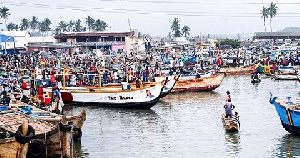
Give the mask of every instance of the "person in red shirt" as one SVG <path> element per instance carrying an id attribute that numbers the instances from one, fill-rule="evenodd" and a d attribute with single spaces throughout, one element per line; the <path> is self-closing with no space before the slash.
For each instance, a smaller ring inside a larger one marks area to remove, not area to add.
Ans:
<path id="1" fill-rule="evenodd" d="M 40 85 L 37 90 L 38 99 L 41 100 L 42 103 L 44 103 L 44 94 L 43 96 L 44 92 L 43 89 L 43 85 Z"/>
<path id="2" fill-rule="evenodd" d="M 52 73 L 50 77 L 52 86 L 54 85 L 56 81 L 54 73 Z"/>
<path id="3" fill-rule="evenodd" d="M 24 80 L 22 84 L 22 89 L 24 90 L 28 90 L 29 88 L 28 89 L 28 85 Z"/>

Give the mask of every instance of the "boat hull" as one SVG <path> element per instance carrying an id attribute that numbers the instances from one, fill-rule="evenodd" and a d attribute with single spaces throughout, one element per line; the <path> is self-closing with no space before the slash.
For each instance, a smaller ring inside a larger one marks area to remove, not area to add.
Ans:
<path id="1" fill-rule="evenodd" d="M 74 103 L 82 105 L 87 105 L 103 107 L 122 108 L 148 109 L 152 107 L 157 103 L 161 96 L 162 92 L 164 88 L 161 84 L 157 84 L 153 87 L 145 88 L 144 89 L 132 90 L 118 90 L 114 91 L 112 88 L 102 89 L 100 89 L 102 90 L 97 92 L 85 91 L 77 91 L 69 92 L 72 94 L 73 100 L 71 103 Z M 162 94 L 165 95 L 167 94 Z"/>
<path id="2" fill-rule="evenodd" d="M 281 123 L 283 127 L 285 130 L 293 135 L 300 136 L 300 127 L 298 126 L 292 126 L 288 124 L 285 124 L 285 123 L 281 121 Z"/>
<path id="3" fill-rule="evenodd" d="M 275 75 L 273 76 L 275 80 L 299 80 L 299 76 L 297 75 Z"/>
<path id="4" fill-rule="evenodd" d="M 222 116 L 222 120 L 225 130 L 228 131 L 235 132 L 239 130 L 239 124 L 237 123 L 232 123 L 232 119 L 231 118 L 227 118 L 225 117 L 225 113 L 223 113 Z"/>
<path id="5" fill-rule="evenodd" d="M 172 91 L 173 92 L 183 92 L 188 91 L 199 92 L 203 92 L 210 91 L 214 90 L 220 86 L 222 82 L 225 77 L 225 73 L 218 73 L 214 75 L 213 76 L 205 78 L 201 78 L 185 80 L 179 80 L 175 85 Z"/>
<path id="6" fill-rule="evenodd" d="M 84 102 L 74 101 L 71 103 L 79 104 L 77 105 L 92 106 L 104 107 L 115 108 L 120 108 L 137 109 L 149 109 L 155 105 L 159 101 L 160 97 L 158 97 L 153 100 L 145 102 L 132 102 L 120 103 L 102 102 Z"/>
<path id="7" fill-rule="evenodd" d="M 285 130 L 294 135 L 300 135 L 300 114 L 299 110 L 296 110 L 290 109 L 294 106 L 292 105 L 284 105 L 287 104 L 286 101 L 277 100 L 277 97 L 275 97 L 270 99 L 270 103 L 273 104 L 280 119 L 282 125 Z"/>

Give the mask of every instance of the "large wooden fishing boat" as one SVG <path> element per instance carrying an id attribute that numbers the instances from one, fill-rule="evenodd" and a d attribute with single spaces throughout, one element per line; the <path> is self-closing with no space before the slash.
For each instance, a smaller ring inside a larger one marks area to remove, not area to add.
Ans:
<path id="1" fill-rule="evenodd" d="M 56 156 L 58 155 L 66 157 L 71 157 L 71 136 L 72 125 L 67 124 L 67 122 L 63 121 L 59 124 L 53 124 L 45 121 L 39 120 L 32 120 L 32 118 L 24 114 L 20 113 L 8 113 L 0 116 L 0 123 L 1 127 L 0 129 L 1 133 L 6 133 L 1 135 L 0 144 L 0 157 L 27 157 L 41 157 Z M 31 120 L 29 124 L 27 120 Z"/>
<path id="2" fill-rule="evenodd" d="M 132 89 L 112 88 L 100 87 L 96 89 L 91 89 L 76 87 L 75 86 L 73 90 L 71 86 L 68 93 L 65 94 L 61 93 L 63 99 L 67 97 L 62 95 L 67 95 L 73 98 L 71 103 L 74 103 L 88 105 L 105 107 L 122 108 L 149 109 L 157 103 L 160 98 L 160 96 L 164 89 L 165 82 L 163 86 L 160 82 L 154 85 L 156 86 L 145 88 Z"/>
<path id="3" fill-rule="evenodd" d="M 294 135 L 300 135 L 300 105 L 295 103 L 291 101 L 291 97 L 287 97 L 286 99 L 280 99 L 276 97 L 273 97 L 271 93 L 270 99 L 270 103 L 274 105 L 275 108 L 280 119 L 282 125 L 285 130 Z"/>
<path id="4" fill-rule="evenodd" d="M 172 92 L 176 92 L 195 91 L 210 91 L 214 90 L 220 86 L 222 82 L 225 77 L 225 73 L 217 73 L 209 77 L 200 78 L 188 79 L 182 79 L 180 78 L 175 85 L 175 86 L 172 91 Z"/>

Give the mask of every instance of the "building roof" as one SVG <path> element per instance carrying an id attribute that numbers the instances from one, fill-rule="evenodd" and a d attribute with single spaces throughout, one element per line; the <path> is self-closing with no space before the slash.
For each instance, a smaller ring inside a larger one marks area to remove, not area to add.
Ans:
<path id="1" fill-rule="evenodd" d="M 26 31 L 1 31 L 1 35 L 2 34 L 15 37 L 26 37 L 26 35 L 30 36 L 30 34 Z"/>
<path id="2" fill-rule="evenodd" d="M 119 37 L 132 36 L 134 35 L 134 31 L 130 31 L 132 32 L 68 32 L 59 34 L 53 37 L 56 39 L 62 38 L 65 37 L 82 37 L 99 36 L 115 36 Z"/>
<path id="3" fill-rule="evenodd" d="M 255 32 L 253 38 L 256 39 L 300 39 L 300 32 Z"/>
<path id="4" fill-rule="evenodd" d="M 0 35 L 0 42 L 13 42 L 14 41 L 14 37 L 1 34 Z"/>

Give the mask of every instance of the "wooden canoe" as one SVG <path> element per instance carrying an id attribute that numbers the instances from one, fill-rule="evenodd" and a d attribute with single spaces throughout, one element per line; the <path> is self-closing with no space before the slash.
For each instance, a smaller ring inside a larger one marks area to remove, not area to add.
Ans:
<path id="1" fill-rule="evenodd" d="M 224 112 L 222 115 L 222 119 L 224 126 L 225 130 L 228 131 L 238 131 L 239 129 L 239 124 L 237 123 L 233 123 L 232 118 L 228 118 L 224 117 L 226 116 Z"/>

